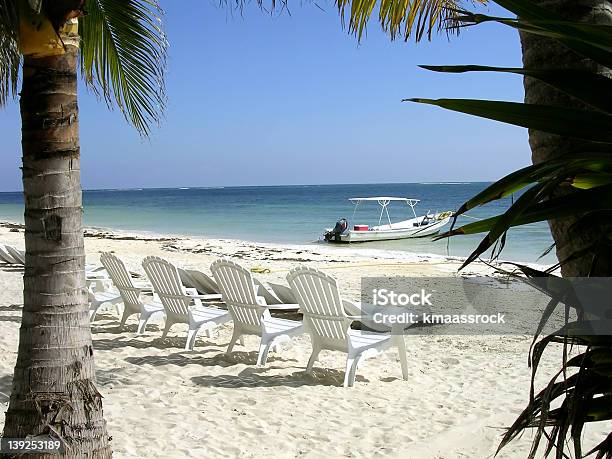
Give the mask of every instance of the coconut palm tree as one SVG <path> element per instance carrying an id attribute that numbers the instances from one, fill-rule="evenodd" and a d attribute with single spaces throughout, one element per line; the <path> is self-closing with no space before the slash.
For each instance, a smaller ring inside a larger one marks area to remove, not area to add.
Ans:
<path id="1" fill-rule="evenodd" d="M 63 441 L 66 449 L 62 457 L 79 458 L 106 458 L 112 455 L 102 410 L 102 398 L 95 386 L 94 355 L 89 326 L 84 264 L 77 85 L 77 67 L 87 84 L 110 105 L 114 103 L 141 134 L 147 135 L 151 125 L 157 121 L 164 105 L 163 76 L 165 66 L 166 40 L 159 21 L 161 11 L 155 0 L 0 0 L 0 104 L 17 95 L 18 77 L 21 73 L 20 107 L 22 122 L 23 177 L 26 259 L 24 278 L 24 302 L 17 360 L 3 435 L 12 439 L 48 434 Z"/>

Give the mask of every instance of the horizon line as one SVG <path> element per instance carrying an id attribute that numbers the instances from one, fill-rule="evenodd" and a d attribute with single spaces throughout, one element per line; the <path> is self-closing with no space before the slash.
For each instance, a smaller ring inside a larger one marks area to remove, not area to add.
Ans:
<path id="1" fill-rule="evenodd" d="M 444 185 L 455 184 L 459 185 L 466 184 L 491 183 L 495 180 L 488 180 L 480 181 L 434 181 L 412 182 L 373 182 L 351 183 L 332 183 L 310 184 L 305 183 L 301 184 L 287 184 L 265 185 L 221 185 L 199 186 L 190 186 L 152 187 L 138 186 L 126 188 L 122 187 L 100 188 L 82 188 L 82 191 L 132 191 L 155 190 L 177 190 L 181 189 L 185 190 L 196 189 L 213 189 L 236 188 L 252 188 L 297 187 L 335 186 L 366 185 Z M 23 190 L 5 190 L 0 193 L 23 193 Z"/>

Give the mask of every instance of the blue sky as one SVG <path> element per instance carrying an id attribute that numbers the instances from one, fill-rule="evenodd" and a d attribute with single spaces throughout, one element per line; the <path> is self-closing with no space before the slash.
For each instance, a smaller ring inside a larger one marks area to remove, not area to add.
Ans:
<path id="1" fill-rule="evenodd" d="M 167 85 L 169 101 L 164 123 L 143 141 L 117 110 L 111 111 L 80 85 L 80 119 L 83 187 L 91 188 L 204 186 L 493 180 L 530 161 L 526 130 L 450 112 L 434 107 L 400 102 L 403 97 L 464 97 L 522 100 L 522 80 L 517 76 L 489 74 L 445 75 L 417 69 L 418 64 L 472 64 L 521 66 L 519 36 L 512 30 L 496 25 L 484 25 L 465 31 L 458 37 L 435 36 L 432 42 L 413 43 L 391 42 L 374 21 L 360 44 L 342 28 L 334 3 L 319 3 L 324 12 L 312 3 L 290 2 L 290 14 L 268 15 L 252 5 L 241 14 L 228 12 L 211 1 L 184 0 L 164 3 L 167 34 L 170 42 Z M 0 111 L 0 144 L 1 150 L 0 191 L 20 190 L 20 125 L 18 105 L 15 101 Z"/>

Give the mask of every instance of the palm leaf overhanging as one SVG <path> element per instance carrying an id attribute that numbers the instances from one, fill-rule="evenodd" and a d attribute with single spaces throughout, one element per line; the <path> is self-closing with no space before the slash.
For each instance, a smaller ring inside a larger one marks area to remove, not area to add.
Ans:
<path id="1" fill-rule="evenodd" d="M 78 19 L 81 38 L 81 72 L 88 86 L 104 99 L 109 107 L 116 105 L 128 121 L 143 135 L 148 135 L 152 126 L 160 121 L 165 105 L 164 77 L 168 44 L 162 26 L 161 17 L 163 12 L 156 0 L 86 0 L 84 7 L 85 15 Z M 18 48 L 19 33 L 18 0 L 0 0 L 0 106 L 17 93 L 17 84 L 21 59 Z"/>
<path id="2" fill-rule="evenodd" d="M 452 228 L 438 238 L 484 232 L 488 233 L 462 267 L 474 261 L 492 247 L 497 257 L 503 248 L 507 231 L 515 226 L 571 216 L 579 218 L 569 230 L 570 234 L 578 234 L 587 228 L 595 236 L 591 245 L 574 252 L 547 271 L 539 271 L 520 264 L 514 264 L 527 281 L 549 295 L 551 299 L 537 328 L 530 356 L 532 375 L 530 402 L 502 439 L 500 449 L 529 427 L 536 431 L 529 457 L 534 458 L 541 441 L 546 438 L 546 455 L 554 450 L 557 458 L 567 457 L 564 449 L 571 438 L 575 457 L 583 457 L 581 437 L 585 423 L 612 419 L 612 343 L 609 300 L 594 314 L 592 306 L 576 300 L 576 283 L 550 274 L 559 266 L 586 253 L 593 254 L 592 266 L 596 265 L 600 247 L 612 245 L 612 231 L 609 224 L 612 212 L 612 80 L 592 73 L 562 69 L 517 69 L 466 65 L 462 66 L 422 66 L 428 70 L 452 73 L 475 72 L 495 72 L 514 73 L 536 78 L 584 103 L 584 108 L 580 110 L 509 102 L 456 99 L 407 99 L 481 117 L 538 130 L 591 141 L 587 149 L 518 170 L 494 183 L 462 205 L 455 214 Z M 609 68 L 612 63 L 612 26 L 563 21 L 554 14 L 525 0 L 495 0 L 503 7 L 514 13 L 520 18 L 498 18 L 461 11 L 458 20 L 468 25 L 490 22 L 497 22 L 525 32 L 555 39 L 581 55 Z M 562 367 L 544 389 L 536 394 L 534 382 L 540 359 L 550 343 L 561 343 L 564 347 Z M 484 220 L 456 227 L 457 217 L 476 207 L 518 192 L 523 193 L 504 213 Z M 539 335 L 552 312 L 560 306 L 573 311 L 577 318 L 556 332 L 538 340 Z M 612 433 L 590 451 L 596 458 L 612 458 Z M 581 346 L 578 354 L 567 360 L 568 346 Z M 573 190 L 561 197 L 556 192 L 559 188 Z M 594 333 L 602 328 L 609 333 Z"/>
<path id="3" fill-rule="evenodd" d="M 151 125 L 159 122 L 165 106 L 164 79 L 168 43 L 162 27 L 161 16 L 163 12 L 157 2 L 153 0 L 86 0 L 86 15 L 81 19 L 80 28 L 82 40 L 81 49 L 81 69 L 87 85 L 103 96 L 109 107 L 115 102 L 128 121 L 144 134 L 149 134 Z"/>
<path id="4" fill-rule="evenodd" d="M 17 93 L 18 76 L 21 56 L 20 56 L 17 45 L 18 23 L 17 11 L 15 2 L 11 0 L 0 0 L 0 107 L 4 105 L 11 96 Z"/>

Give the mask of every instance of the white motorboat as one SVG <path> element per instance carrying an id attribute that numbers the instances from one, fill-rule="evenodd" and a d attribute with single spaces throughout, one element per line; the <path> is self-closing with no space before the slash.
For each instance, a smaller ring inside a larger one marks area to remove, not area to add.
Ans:
<path id="1" fill-rule="evenodd" d="M 415 207 L 421 200 L 401 197 L 366 197 L 362 198 L 352 198 L 348 199 L 355 205 L 352 221 L 360 204 L 370 202 L 377 202 L 381 208 L 377 226 L 372 226 L 361 224 L 355 224 L 349 229 L 349 222 L 344 218 L 339 220 L 334 227 L 326 230 L 324 237 L 326 241 L 345 243 L 390 240 L 430 236 L 439 232 L 449 221 L 453 213 L 449 211 L 432 213 L 428 211 L 425 215 L 420 216 L 416 214 Z M 390 217 L 388 208 L 392 202 L 404 202 L 411 208 L 414 218 L 392 223 Z M 382 224 L 385 215 L 387 223 Z"/>

